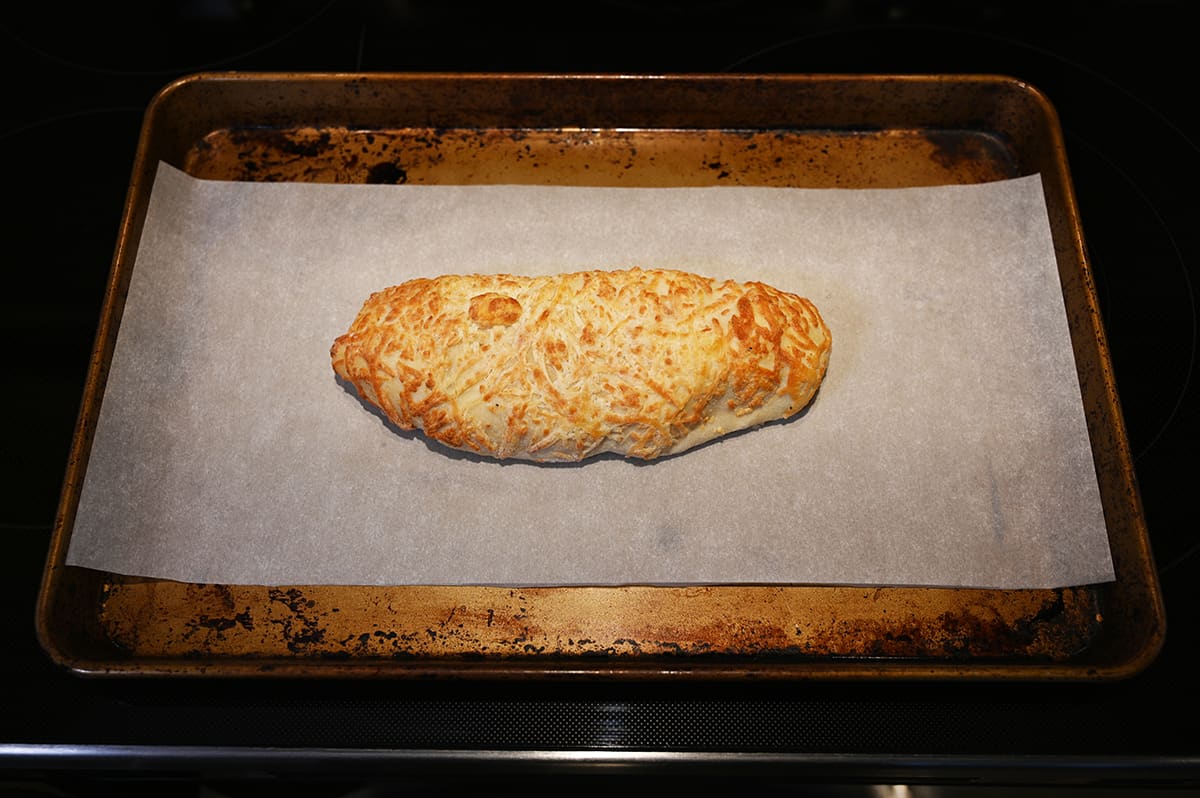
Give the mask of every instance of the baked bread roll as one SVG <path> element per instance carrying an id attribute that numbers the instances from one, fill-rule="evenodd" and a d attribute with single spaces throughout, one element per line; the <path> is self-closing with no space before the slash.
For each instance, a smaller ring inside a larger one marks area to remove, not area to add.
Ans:
<path id="1" fill-rule="evenodd" d="M 454 275 L 412 280 L 370 295 L 348 331 L 331 345 L 333 370 L 401 429 L 416 429 L 447 446 L 492 457 L 548 462 L 576 461 L 608 451 L 647 460 L 684 451 L 722 435 L 791 416 L 808 404 L 825 376 L 832 336 L 811 301 L 758 282 L 719 281 L 681 271 L 633 269 L 618 271 L 587 271 L 549 276 Z"/>

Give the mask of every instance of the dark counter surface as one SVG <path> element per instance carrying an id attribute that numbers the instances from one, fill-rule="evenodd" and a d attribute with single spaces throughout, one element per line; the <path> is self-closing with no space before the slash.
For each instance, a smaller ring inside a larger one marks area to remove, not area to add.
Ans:
<path id="1" fill-rule="evenodd" d="M 1200 151 L 1192 114 L 1194 45 L 1188 2 L 949 3 L 837 2 L 798 4 L 790 12 L 755 3 L 650 4 L 593 2 L 576 15 L 560 6 L 439 4 L 424 2 L 179 2 L 123 7 L 12 4 L 0 16 L 0 51 L 11 75 L 0 136 L 7 152 L 4 279 L 0 312 L 8 352 L 4 395 L 2 567 L 5 696 L 0 701 L 0 794 L 245 794 L 388 795 L 406 788 L 485 787 L 490 790 L 777 786 L 858 795 L 871 785 L 906 784 L 930 794 L 975 794 L 1004 784 L 1069 794 L 1080 786 L 1165 791 L 1200 787 L 1200 701 L 1194 695 L 1200 562 L 1195 505 L 1197 212 Z M 87 680 L 60 671 L 44 656 L 34 636 L 34 607 L 144 109 L 154 93 L 176 77 L 209 70 L 677 73 L 994 73 L 1016 76 L 1043 91 L 1059 112 L 1167 611 L 1167 641 L 1157 661 L 1135 678 L 1110 684 L 572 684 L 566 683 Z"/>

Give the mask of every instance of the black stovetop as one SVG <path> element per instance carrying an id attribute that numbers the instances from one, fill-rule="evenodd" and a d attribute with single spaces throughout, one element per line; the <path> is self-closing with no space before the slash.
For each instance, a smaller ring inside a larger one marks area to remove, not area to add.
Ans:
<path id="1" fill-rule="evenodd" d="M 1037 3 L 799 2 L 788 12 L 754 2 L 670 3 L 594 2 L 579 10 L 547 5 L 178 0 L 75 8 L 52 2 L 10 5 L 0 15 L 0 44 L 10 79 L 0 138 L 9 155 L 0 318 L 9 354 L 4 385 L 2 617 L 4 698 L 0 704 L 0 792 L 37 785 L 70 795 L 151 792 L 255 795 L 319 775 L 321 795 L 384 794 L 401 787 L 604 788 L 741 785 L 748 779 L 775 786 L 890 785 L 1200 786 L 1200 740 L 1194 684 L 1200 555 L 1195 514 L 1197 228 L 1200 137 L 1191 117 L 1194 42 L 1186 0 Z M 1144 673 L 1116 684 L 683 684 L 223 682 L 84 680 L 60 671 L 47 660 L 34 638 L 34 605 L 144 109 L 154 93 L 176 77 L 208 70 L 685 73 L 999 73 L 1023 79 L 1047 94 L 1060 116 L 1167 611 L 1169 632 L 1161 655 Z"/>

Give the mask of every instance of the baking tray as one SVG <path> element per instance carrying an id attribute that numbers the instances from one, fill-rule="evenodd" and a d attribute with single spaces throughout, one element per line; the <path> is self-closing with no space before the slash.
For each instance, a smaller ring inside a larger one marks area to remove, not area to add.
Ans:
<path id="1" fill-rule="evenodd" d="M 39 598 L 36 631 L 53 661 L 79 675 L 659 679 L 1116 680 L 1139 673 L 1163 645 L 1165 617 L 1057 117 L 1046 96 L 1018 79 L 987 75 L 574 75 L 205 73 L 175 81 L 153 98 L 145 117 Z M 865 188 L 965 184 L 1041 173 L 1116 575 L 1112 583 L 1050 590 L 1016 590 L 798 586 L 576 587 L 572 588 L 269 586 L 194 584 L 120 576 L 63 564 L 156 166 L 161 159 L 197 177 L 245 181 L 447 184 L 494 183 L 624 186 L 738 185 Z"/>

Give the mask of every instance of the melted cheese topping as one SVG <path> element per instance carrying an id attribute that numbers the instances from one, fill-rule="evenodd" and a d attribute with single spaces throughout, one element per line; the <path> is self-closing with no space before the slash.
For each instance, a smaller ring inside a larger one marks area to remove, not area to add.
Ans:
<path id="1" fill-rule="evenodd" d="M 331 347 L 333 370 L 402 429 L 417 429 L 448 446 L 494 457 L 544 461 L 576 461 L 607 451 L 645 460 L 681 452 L 717 437 L 795 414 L 812 399 L 827 369 L 831 334 L 811 301 L 758 282 L 718 281 L 683 271 L 634 269 L 619 271 L 589 271 L 549 276 L 453 275 L 413 280 L 370 295 L 350 328 Z"/>

